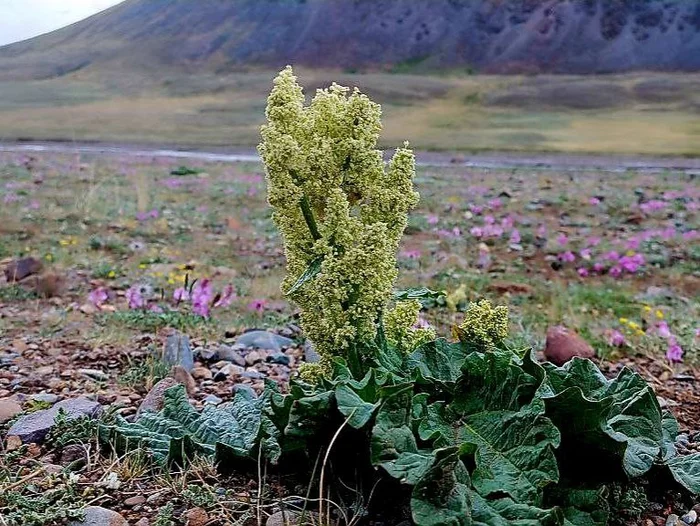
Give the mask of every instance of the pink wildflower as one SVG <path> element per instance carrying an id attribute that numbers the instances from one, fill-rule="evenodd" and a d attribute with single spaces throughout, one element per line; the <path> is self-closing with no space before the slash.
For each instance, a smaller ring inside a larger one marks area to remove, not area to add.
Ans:
<path id="1" fill-rule="evenodd" d="M 622 268 L 618 265 L 614 265 L 616 266 L 611 267 L 609 271 L 609 273 L 612 277 L 617 278 L 621 276 L 622 274 Z"/>
<path id="2" fill-rule="evenodd" d="M 616 330 L 609 331 L 608 340 L 609 345 L 616 347 L 622 347 L 625 343 L 625 339 L 624 335 L 620 332 Z"/>
<path id="3" fill-rule="evenodd" d="M 429 225 L 437 225 L 439 221 L 439 217 L 437 215 L 433 214 L 429 214 L 427 217 L 427 221 Z"/>
<path id="4" fill-rule="evenodd" d="M 192 291 L 192 304 L 193 312 L 205 318 L 209 316 L 210 304 L 213 298 L 213 290 L 210 279 L 204 278 L 196 284 Z"/>
<path id="5" fill-rule="evenodd" d="M 672 335 L 668 326 L 667 322 L 663 321 L 660 321 L 656 326 L 656 330 L 658 335 L 663 338 L 668 339 L 672 337 Z"/>
<path id="6" fill-rule="evenodd" d="M 561 262 L 565 262 L 569 263 L 575 261 L 576 257 L 571 251 L 568 251 L 558 254 L 558 258 Z"/>
<path id="7" fill-rule="evenodd" d="M 546 238 L 547 234 L 547 229 L 545 225 L 540 225 L 537 230 L 536 232 L 536 236 L 540 238 Z"/>
<path id="8" fill-rule="evenodd" d="M 514 229 L 511 234 L 509 242 L 511 244 L 520 244 L 521 240 L 521 236 L 518 229 Z"/>
<path id="9" fill-rule="evenodd" d="M 140 288 L 136 286 L 131 286 L 126 292 L 126 298 L 130 309 L 139 309 L 144 307 L 146 303 L 142 295 Z"/>
<path id="10" fill-rule="evenodd" d="M 179 303 L 179 302 L 186 301 L 190 299 L 190 296 L 187 290 L 183 287 L 180 287 L 174 290 L 173 296 L 174 300 Z"/>
<path id="11" fill-rule="evenodd" d="M 101 287 L 94 290 L 89 294 L 88 298 L 91 303 L 99 309 L 109 298 L 107 291 Z"/>
<path id="12" fill-rule="evenodd" d="M 419 259 L 421 256 L 421 251 L 419 250 L 405 250 L 401 252 L 401 256 L 408 259 Z"/>
<path id="13" fill-rule="evenodd" d="M 267 305 L 267 304 L 266 300 L 262 299 L 258 299 L 251 301 L 248 305 L 248 310 L 255 311 L 261 313 L 266 309 Z"/>
<path id="14" fill-rule="evenodd" d="M 230 305 L 236 297 L 236 294 L 231 283 L 224 288 L 220 298 L 215 302 L 214 307 L 226 307 Z"/>
<path id="15" fill-rule="evenodd" d="M 666 358 L 671 362 L 677 363 L 682 362 L 684 353 L 683 350 L 674 337 L 669 338 L 669 345 L 666 354 Z"/>
<path id="16" fill-rule="evenodd" d="M 577 269 L 577 272 L 580 277 L 584 278 L 589 276 L 589 271 L 585 267 L 581 267 Z"/>
<path id="17" fill-rule="evenodd" d="M 557 238 L 557 240 L 558 244 L 563 246 L 567 244 L 568 242 L 568 237 L 565 235 L 567 234 L 561 233 Z"/>
<path id="18" fill-rule="evenodd" d="M 581 250 L 579 254 L 580 254 L 581 258 L 588 261 L 589 260 L 591 259 L 591 250 L 587 248 L 582 250 Z"/>
<path id="19" fill-rule="evenodd" d="M 484 236 L 483 228 L 477 226 L 470 228 L 470 233 L 473 237 L 478 238 L 480 238 Z"/>
<path id="20" fill-rule="evenodd" d="M 586 246 L 590 247 L 594 247 L 600 244 L 602 238 L 593 236 L 594 237 L 589 237 L 586 241 Z"/>
<path id="21" fill-rule="evenodd" d="M 601 202 L 599 198 L 595 197 L 591 197 L 589 200 L 589 204 L 592 206 L 596 206 L 600 204 Z"/>

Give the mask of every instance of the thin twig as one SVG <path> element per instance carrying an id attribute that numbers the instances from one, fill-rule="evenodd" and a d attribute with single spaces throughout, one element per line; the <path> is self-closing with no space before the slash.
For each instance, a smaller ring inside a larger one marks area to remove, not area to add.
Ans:
<path id="1" fill-rule="evenodd" d="M 354 409 L 335 433 L 329 445 L 325 455 L 321 470 L 320 478 L 319 499 L 319 516 L 321 521 L 323 521 L 323 504 L 324 500 L 323 497 L 325 473 L 325 469 L 329 458 L 330 453 L 335 442 L 338 438 L 342 430 L 353 416 L 356 409 Z M 330 514 L 329 512 L 327 524 L 330 524 Z"/>

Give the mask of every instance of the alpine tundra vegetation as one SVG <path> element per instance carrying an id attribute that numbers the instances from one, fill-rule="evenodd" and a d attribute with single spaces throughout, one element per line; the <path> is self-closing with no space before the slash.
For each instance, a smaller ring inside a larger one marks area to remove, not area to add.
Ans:
<path id="1" fill-rule="evenodd" d="M 396 255 L 409 212 L 419 201 L 413 189 L 414 159 L 408 147 L 400 148 L 386 167 L 375 145 L 381 130 L 379 106 L 358 91 L 336 85 L 318 92 L 308 107 L 290 67 L 280 73 L 270 96 L 260 150 L 267 170 L 268 198 L 285 245 L 288 271 L 281 288 L 300 308 L 304 331 L 322 356 L 319 364 L 305 370 L 285 395 L 270 381 L 259 397 L 240 391 L 231 402 L 196 410 L 189 402 L 183 385 L 166 390 L 162 411 L 146 411 L 131 423 L 117 415 L 112 423 L 102 425 L 100 436 L 119 450 L 141 447 L 161 467 L 190 465 L 193 458 L 207 457 L 225 472 L 246 464 L 242 460 L 276 463 L 279 470 L 308 474 L 315 458 L 325 458 L 339 474 L 351 464 L 349 471 L 400 497 L 418 526 L 479 526 L 520 525 L 599 526 L 619 523 L 646 493 L 669 487 L 688 494 L 700 494 L 700 454 L 682 454 L 676 443 L 680 426 L 640 375 L 623 367 L 615 378 L 608 380 L 592 361 L 576 357 L 561 367 L 537 361 L 532 350 L 508 343 L 508 309 L 482 300 L 465 305 L 463 322 L 452 329 L 456 341 L 439 338 L 419 320 L 421 308 L 444 300 L 443 293 L 425 288 L 394 289 L 397 276 Z M 319 479 L 321 521 L 331 524 L 323 492 L 337 483 L 323 477 Z M 351 447 L 333 446 L 349 435 Z"/>

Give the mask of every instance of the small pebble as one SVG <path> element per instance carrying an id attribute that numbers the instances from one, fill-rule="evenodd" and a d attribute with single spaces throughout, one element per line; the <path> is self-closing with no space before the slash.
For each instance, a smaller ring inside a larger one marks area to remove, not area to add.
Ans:
<path id="1" fill-rule="evenodd" d="M 29 399 L 36 402 L 40 402 L 48 404 L 55 404 L 58 400 L 58 396 L 54 394 L 50 393 L 39 393 L 30 395 Z"/>
<path id="2" fill-rule="evenodd" d="M 146 502 L 146 498 L 143 496 L 136 496 L 128 498 L 124 501 L 124 504 L 130 507 L 131 507 L 142 504 Z"/>
<path id="3" fill-rule="evenodd" d="M 679 517 L 675 514 L 672 514 L 667 517 L 666 522 L 666 526 L 680 526 L 680 521 Z"/>
<path id="4" fill-rule="evenodd" d="M 204 400 L 204 404 L 207 404 L 218 405 L 222 403 L 222 399 L 216 396 L 216 395 L 211 394 L 207 396 L 206 396 Z"/>
<path id="5" fill-rule="evenodd" d="M 691 525 L 696 523 L 698 518 L 697 512 L 694 510 L 690 510 L 690 511 L 681 517 L 681 521 L 686 524 Z"/>

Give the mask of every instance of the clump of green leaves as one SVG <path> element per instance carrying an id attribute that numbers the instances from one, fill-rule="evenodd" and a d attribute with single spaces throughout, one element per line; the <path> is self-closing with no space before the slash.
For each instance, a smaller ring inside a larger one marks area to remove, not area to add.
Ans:
<path id="1" fill-rule="evenodd" d="M 119 384 L 125 386 L 132 388 L 142 388 L 149 389 L 159 381 L 168 375 L 171 367 L 166 363 L 152 356 L 149 356 L 145 359 L 132 363 L 118 379 Z"/>
<path id="2" fill-rule="evenodd" d="M 69 418 L 66 412 L 61 409 L 56 416 L 54 425 L 46 439 L 47 443 L 59 449 L 71 444 L 87 444 L 97 437 L 98 425 L 98 421 L 89 417 Z"/>
<path id="3" fill-rule="evenodd" d="M 73 484 L 68 483 L 52 489 L 41 489 L 30 486 L 20 490 L 1 491 L 2 487 L 0 485 L 0 516 L 7 526 L 44 526 L 48 524 L 61 524 L 69 520 L 82 520 L 84 516 L 83 508 L 87 505 L 78 494 Z"/>

